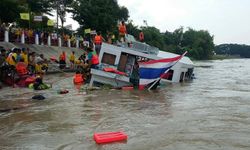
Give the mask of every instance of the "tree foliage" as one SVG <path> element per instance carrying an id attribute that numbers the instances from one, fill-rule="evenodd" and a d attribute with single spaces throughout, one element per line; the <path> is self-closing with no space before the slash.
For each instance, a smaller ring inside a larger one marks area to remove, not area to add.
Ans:
<path id="1" fill-rule="evenodd" d="M 79 24 L 83 26 L 83 28 L 90 28 L 94 29 L 103 33 L 106 33 L 107 31 L 111 31 L 117 28 L 117 24 L 118 20 L 123 20 L 121 19 L 127 20 L 128 18 L 128 12 L 127 8 L 119 6 L 116 0 L 78 0 L 74 2 L 73 9 L 73 19 L 75 19 Z"/>
<path id="2" fill-rule="evenodd" d="M 18 5 L 18 0 L 1 0 L 0 3 L 0 23 L 3 22 L 10 23 L 8 22 L 13 22 L 19 17 L 19 13 L 21 10 L 19 6 Z"/>
<path id="3" fill-rule="evenodd" d="M 0 22 L 17 22 L 17 24 L 23 27 L 28 27 L 28 21 L 20 19 L 19 13 L 24 12 L 30 12 L 31 17 L 35 15 L 50 14 L 52 10 L 58 10 L 58 14 L 63 25 L 64 23 L 66 12 L 73 12 L 73 17 L 81 26 L 78 31 L 82 33 L 84 29 L 89 28 L 94 29 L 97 31 L 101 31 L 103 35 L 111 32 L 118 34 L 118 21 L 123 20 L 127 22 L 127 29 L 128 33 L 133 35 L 134 37 L 138 38 L 140 30 L 144 32 L 145 39 L 144 40 L 145 42 L 162 50 L 180 54 L 187 50 L 189 53 L 187 54 L 195 59 L 210 59 L 213 53 L 214 49 L 213 36 L 210 35 L 208 31 L 203 30 L 197 31 L 191 28 L 189 28 L 185 31 L 183 27 L 178 28 L 172 32 L 166 31 L 165 33 L 161 33 L 160 30 L 152 26 L 148 26 L 146 22 L 145 24 L 146 26 L 139 27 L 133 24 L 132 20 L 127 21 L 129 14 L 128 9 L 122 5 L 122 7 L 118 5 L 117 0 L 0 0 Z M 49 18 L 45 17 L 42 23 L 32 22 L 31 26 L 35 28 L 46 28 L 46 22 Z M 248 56 L 248 52 L 243 48 L 241 55 Z M 242 49 L 231 45 L 230 44 L 230 48 L 235 47 L 232 49 Z M 237 52 L 232 50 L 229 54 L 238 54 Z"/>
<path id="4" fill-rule="evenodd" d="M 40 14 L 44 13 L 52 15 L 50 13 L 50 12 L 52 9 L 53 0 L 23 0 L 23 2 L 22 4 L 26 7 L 27 11 L 27 12 L 31 12 L 36 14 Z M 20 1 L 21 3 L 22 1 L 22 0 Z M 25 6 L 26 5 L 28 6 Z"/>
<path id="5" fill-rule="evenodd" d="M 188 30 L 184 32 L 184 31 L 183 27 L 181 27 L 172 32 L 166 31 L 165 33 L 161 33 L 160 30 L 154 27 L 145 26 L 140 28 L 140 30 L 138 27 L 133 25 L 130 21 L 128 24 L 128 32 L 137 38 L 141 29 L 144 33 L 145 37 L 145 42 L 156 47 L 157 47 L 162 50 L 179 54 L 185 53 L 183 52 L 188 51 L 188 56 L 189 56 L 195 59 L 209 59 L 212 57 L 214 49 L 213 36 L 210 35 L 208 31 L 203 30 L 197 31 L 191 28 L 188 28 Z"/>
<path id="6" fill-rule="evenodd" d="M 246 58 L 250 58 L 250 46 L 246 45 L 234 44 L 223 44 L 216 46 L 215 49 L 216 54 L 231 55 L 239 55 L 241 57 Z"/>

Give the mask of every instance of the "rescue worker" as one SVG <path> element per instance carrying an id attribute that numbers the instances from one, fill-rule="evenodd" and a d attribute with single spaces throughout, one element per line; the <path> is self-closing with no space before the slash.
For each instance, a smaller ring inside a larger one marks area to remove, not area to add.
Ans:
<path id="1" fill-rule="evenodd" d="M 28 65 L 25 63 L 23 58 L 21 58 L 21 59 L 16 65 L 16 69 L 17 73 L 19 76 L 23 76 L 28 74 L 28 68 L 27 70 Z"/>
<path id="2" fill-rule="evenodd" d="M 120 41 L 123 42 L 125 41 L 125 36 L 127 33 L 126 26 L 124 21 L 123 20 L 119 26 L 119 31 Z"/>
<path id="3" fill-rule="evenodd" d="M 15 66 L 17 62 L 16 60 L 17 54 L 17 48 L 14 48 L 12 52 L 10 52 L 7 58 L 7 63 L 12 66 Z"/>
<path id="4" fill-rule="evenodd" d="M 140 30 L 139 37 L 140 42 L 144 42 L 144 33 L 141 31 Z"/>
<path id="5" fill-rule="evenodd" d="M 100 48 L 101 50 L 102 41 L 103 37 L 102 37 L 100 32 L 98 32 L 97 35 L 96 34 L 94 38 L 95 50 L 99 56 Z"/>
<path id="6" fill-rule="evenodd" d="M 99 59 L 98 56 L 94 50 L 93 52 L 93 49 L 89 47 L 88 49 L 87 47 L 88 57 L 87 61 L 88 59 L 88 63 L 90 67 L 91 68 L 95 68 L 96 69 L 99 63 Z"/>
<path id="7" fill-rule="evenodd" d="M 61 69 L 65 69 L 66 65 L 66 53 L 64 51 L 60 54 L 59 61 L 59 68 Z"/>

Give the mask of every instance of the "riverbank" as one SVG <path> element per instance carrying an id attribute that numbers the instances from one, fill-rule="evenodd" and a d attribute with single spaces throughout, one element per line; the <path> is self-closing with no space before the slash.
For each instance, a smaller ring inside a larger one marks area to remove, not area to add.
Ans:
<path id="1" fill-rule="evenodd" d="M 238 59 L 242 58 L 238 55 L 213 55 L 211 60 L 217 60 L 230 59 Z"/>

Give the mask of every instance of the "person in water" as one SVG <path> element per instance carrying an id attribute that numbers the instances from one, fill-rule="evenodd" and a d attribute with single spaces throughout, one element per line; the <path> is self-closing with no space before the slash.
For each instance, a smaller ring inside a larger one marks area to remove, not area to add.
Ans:
<path id="1" fill-rule="evenodd" d="M 48 85 L 43 83 L 43 79 L 39 76 L 37 76 L 33 85 L 34 90 L 42 90 L 50 88 Z"/>
<path id="2" fill-rule="evenodd" d="M 76 73 L 73 78 L 73 79 L 74 84 L 80 84 L 84 82 L 84 79 L 83 74 L 80 73 L 80 71 L 76 71 Z"/>

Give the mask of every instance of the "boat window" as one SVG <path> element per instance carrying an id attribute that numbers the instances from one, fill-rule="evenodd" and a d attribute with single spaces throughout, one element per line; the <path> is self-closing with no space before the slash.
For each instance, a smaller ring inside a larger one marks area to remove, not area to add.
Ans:
<path id="1" fill-rule="evenodd" d="M 111 54 L 107 53 L 104 53 L 101 61 L 103 63 L 111 65 L 115 65 L 115 63 L 116 55 Z"/>
<path id="2" fill-rule="evenodd" d="M 124 53 L 122 53 L 120 57 L 118 68 L 119 71 L 125 72 L 126 63 L 128 58 L 128 54 Z"/>
<path id="3" fill-rule="evenodd" d="M 166 79 L 171 81 L 173 77 L 174 71 L 170 69 L 167 73 L 163 74 L 161 78 Z"/>
<path id="4" fill-rule="evenodd" d="M 122 53 L 120 57 L 119 65 L 118 66 L 118 70 L 126 73 L 129 75 L 132 73 L 134 64 L 136 60 L 136 56 L 125 53 Z"/>

